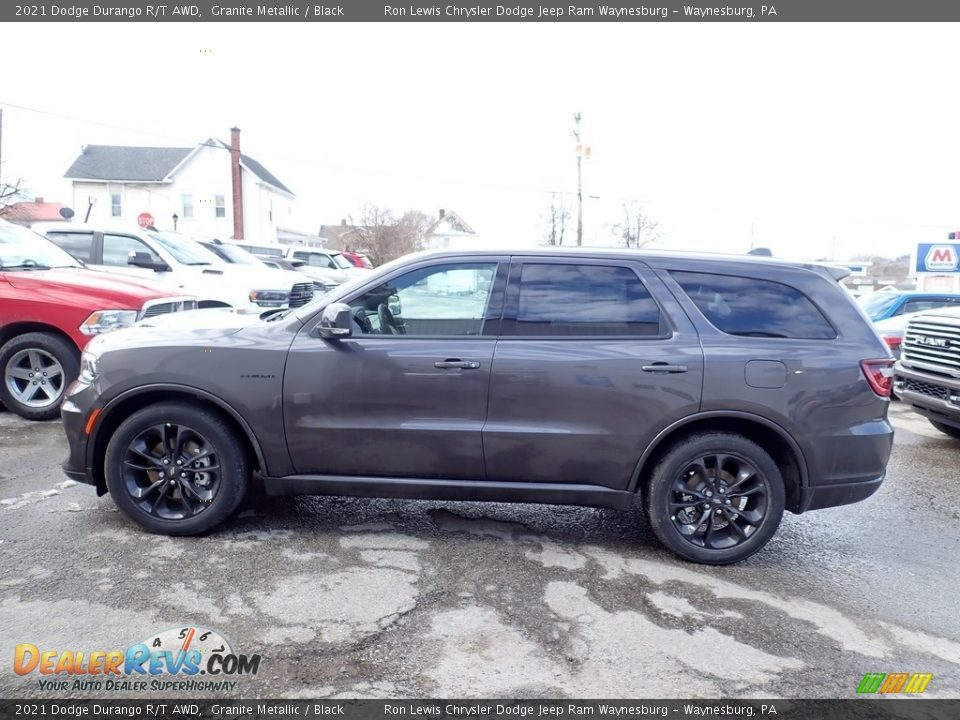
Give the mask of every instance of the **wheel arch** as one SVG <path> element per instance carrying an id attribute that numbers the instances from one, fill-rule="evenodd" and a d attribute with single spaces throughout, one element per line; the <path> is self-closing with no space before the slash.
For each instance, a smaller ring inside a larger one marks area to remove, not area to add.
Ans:
<path id="1" fill-rule="evenodd" d="M 763 417 L 743 412 L 716 411 L 696 414 L 677 421 L 660 432 L 647 447 L 635 469 L 628 490 L 635 492 L 645 492 L 650 472 L 662 456 L 677 442 L 698 432 L 721 431 L 739 434 L 753 441 L 769 453 L 780 469 L 784 479 L 787 509 L 795 513 L 800 512 L 802 491 L 808 484 L 808 468 L 802 449 L 782 426 Z"/>
<path id="2" fill-rule="evenodd" d="M 156 402 L 180 401 L 216 413 L 232 426 L 255 464 L 255 471 L 267 475 L 267 465 L 260 443 L 253 430 L 240 413 L 228 403 L 208 392 L 201 389 L 182 385 L 148 385 L 126 391 L 109 401 L 101 410 L 87 446 L 86 466 L 91 470 L 99 494 L 106 494 L 106 488 L 103 464 L 107 445 L 116 428 L 133 413 Z"/>
<path id="3" fill-rule="evenodd" d="M 76 357 L 79 361 L 81 351 L 76 342 L 69 334 L 56 326 L 40 322 L 32 321 L 17 321 L 4 325 L 0 326 L 0 346 L 4 345 L 8 341 L 18 336 L 30 333 L 44 333 L 53 335 L 69 343 L 76 350 Z"/>

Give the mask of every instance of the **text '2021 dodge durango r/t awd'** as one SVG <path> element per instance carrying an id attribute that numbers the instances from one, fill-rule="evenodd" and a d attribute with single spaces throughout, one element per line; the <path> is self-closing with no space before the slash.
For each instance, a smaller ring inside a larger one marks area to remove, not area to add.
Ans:
<path id="1" fill-rule="evenodd" d="M 229 315 L 201 327 L 196 312 L 188 326 L 166 319 L 94 339 L 82 357 L 82 372 L 61 407 L 71 451 L 63 466 L 69 476 L 108 492 L 126 515 L 149 531 L 182 536 L 206 531 L 230 516 L 252 485 L 270 494 L 301 493 L 452 500 L 511 501 L 627 508 L 639 493 L 658 539 L 681 557 L 714 565 L 738 561 L 759 550 L 774 535 L 785 509 L 796 513 L 859 501 L 878 490 L 894 437 L 887 417 L 893 360 L 861 311 L 838 283 L 839 270 L 763 259 L 578 251 L 444 253 L 407 256 L 305 306 L 263 319 Z"/>

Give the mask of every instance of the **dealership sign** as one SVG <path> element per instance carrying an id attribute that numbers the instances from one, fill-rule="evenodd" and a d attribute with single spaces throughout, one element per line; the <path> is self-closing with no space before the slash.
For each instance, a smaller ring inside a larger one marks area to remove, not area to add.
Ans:
<path id="1" fill-rule="evenodd" d="M 944 243 L 932 244 L 922 243 L 918 245 L 916 272 L 942 273 L 951 273 L 960 272 L 960 243 Z"/>

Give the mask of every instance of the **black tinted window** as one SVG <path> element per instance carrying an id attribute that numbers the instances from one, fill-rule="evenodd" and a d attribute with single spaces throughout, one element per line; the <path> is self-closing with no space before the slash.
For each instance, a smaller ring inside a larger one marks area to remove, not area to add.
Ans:
<path id="1" fill-rule="evenodd" d="M 74 257 L 79 260 L 85 263 L 90 263 L 93 240 L 93 233 L 71 232 L 52 232 L 47 234 L 47 238 Z"/>
<path id="2" fill-rule="evenodd" d="M 672 275 L 703 314 L 715 327 L 728 334 L 744 336 L 815 339 L 834 338 L 836 333 L 823 315 L 803 293 L 785 284 L 754 278 L 701 273 L 673 272 Z"/>
<path id="3" fill-rule="evenodd" d="M 610 266 L 551 264 L 524 264 L 521 273 L 515 335 L 654 335 L 660 335 L 660 315 L 659 308 L 636 274 L 630 268 Z"/>

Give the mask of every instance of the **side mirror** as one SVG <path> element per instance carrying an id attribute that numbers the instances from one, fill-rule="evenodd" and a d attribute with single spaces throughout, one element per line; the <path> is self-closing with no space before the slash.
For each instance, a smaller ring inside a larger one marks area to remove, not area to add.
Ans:
<path id="1" fill-rule="evenodd" d="M 151 270 L 158 272 L 169 271 L 170 267 L 165 262 L 153 260 L 148 252 L 140 252 L 130 251 L 128 255 L 128 265 L 132 265 L 138 267 Z"/>
<path id="2" fill-rule="evenodd" d="M 342 303 L 332 303 L 324 308 L 321 315 L 321 320 L 317 327 L 317 332 L 322 339 L 340 339 L 352 336 L 353 312 L 349 305 Z"/>

